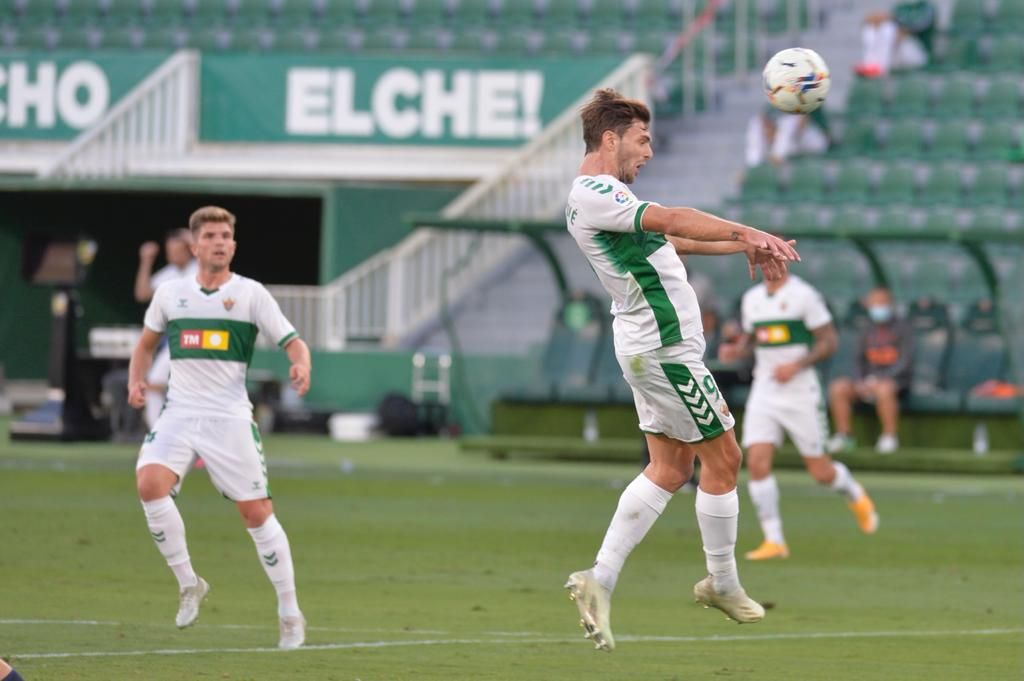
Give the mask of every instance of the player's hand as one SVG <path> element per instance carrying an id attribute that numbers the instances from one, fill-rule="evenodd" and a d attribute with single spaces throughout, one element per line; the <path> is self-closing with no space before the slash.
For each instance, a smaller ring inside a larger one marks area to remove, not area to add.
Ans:
<path id="1" fill-rule="evenodd" d="M 143 381 L 129 383 L 128 404 L 132 407 L 138 409 L 145 406 L 145 395 L 149 385 Z"/>
<path id="2" fill-rule="evenodd" d="M 141 245 L 139 251 L 139 256 L 140 260 L 149 261 L 155 260 L 155 259 L 159 253 L 159 244 L 149 240 Z"/>
<path id="3" fill-rule="evenodd" d="M 781 383 L 786 383 L 792 379 L 801 369 L 800 365 L 795 362 L 778 365 L 773 372 L 775 380 Z"/>
<path id="4" fill-rule="evenodd" d="M 777 260 L 786 261 L 800 261 L 800 257 L 794 247 L 795 241 L 787 241 L 752 227 L 748 227 L 741 235 L 743 242 L 759 250 L 769 251 Z"/>
<path id="5" fill-rule="evenodd" d="M 292 364 L 289 371 L 289 375 L 292 388 L 301 396 L 305 395 L 308 391 L 310 384 L 310 368 L 303 364 Z"/>
<path id="6" fill-rule="evenodd" d="M 746 253 L 748 261 L 748 270 L 751 280 L 756 280 L 758 267 L 760 269 L 765 279 L 770 281 L 781 279 L 785 274 L 788 268 L 785 260 L 780 258 L 768 250 L 748 246 Z M 785 242 L 791 246 L 795 245 L 795 241 Z"/>

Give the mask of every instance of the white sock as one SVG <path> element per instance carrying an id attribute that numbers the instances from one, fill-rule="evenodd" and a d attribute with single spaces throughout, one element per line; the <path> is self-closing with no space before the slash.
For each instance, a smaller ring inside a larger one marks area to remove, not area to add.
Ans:
<path id="1" fill-rule="evenodd" d="M 856 502 L 863 496 L 864 492 L 860 484 L 855 480 L 847 467 L 842 463 L 837 461 L 833 461 L 835 476 L 830 486 L 830 488 L 840 493 L 850 502 Z"/>
<path id="2" fill-rule="evenodd" d="M 198 583 L 198 579 L 192 567 L 187 547 L 184 522 L 173 500 L 169 496 L 151 501 L 143 501 L 142 504 L 151 536 L 177 579 L 180 588 L 192 586 Z"/>
<path id="3" fill-rule="evenodd" d="M 248 529 L 256 545 L 260 560 L 268 577 L 274 586 L 278 599 L 278 613 L 280 617 L 301 615 L 297 600 L 292 559 L 287 535 L 275 515 L 271 514 L 261 527 Z"/>
<path id="4" fill-rule="evenodd" d="M 721 495 L 712 495 L 699 488 L 696 495 L 696 513 L 701 533 L 708 571 L 713 577 L 714 588 L 719 593 L 728 593 L 740 587 L 735 557 L 739 507 L 738 495 L 735 488 L 728 493 Z"/>
<path id="5" fill-rule="evenodd" d="M 672 493 L 659 487 L 644 475 L 640 474 L 626 488 L 620 497 L 619 503 L 611 521 L 596 559 L 594 573 L 597 580 L 610 591 L 614 589 L 619 575 L 626 559 L 634 548 L 645 536 L 663 511 L 672 497 Z"/>
<path id="6" fill-rule="evenodd" d="M 778 486 L 774 474 L 760 480 L 748 480 L 748 491 L 751 499 L 756 509 L 759 521 L 766 540 L 778 544 L 785 544 L 781 516 L 779 510 L 779 500 L 780 496 Z"/>

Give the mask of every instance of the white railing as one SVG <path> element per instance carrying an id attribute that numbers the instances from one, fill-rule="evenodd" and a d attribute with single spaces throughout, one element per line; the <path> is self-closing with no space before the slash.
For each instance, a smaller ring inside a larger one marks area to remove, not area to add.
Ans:
<path id="1" fill-rule="evenodd" d="M 438 316 L 445 301 L 455 301 L 479 284 L 482 278 L 524 247 L 524 241 L 516 236 L 424 228 L 418 230 L 390 249 L 381 252 L 325 287 L 270 287 L 283 310 L 313 347 L 337 351 L 354 342 L 366 341 L 391 347 Z M 440 212 L 443 218 L 551 219 L 559 215 L 583 155 L 582 130 L 578 110 L 593 95 L 589 90 L 520 150 L 497 173 L 469 187 Z M 640 55 L 631 57 L 596 86 L 611 87 L 627 96 L 648 101 L 650 58 Z M 469 264 L 456 268 L 460 260 Z"/>
<path id="2" fill-rule="evenodd" d="M 184 49 L 174 54 L 115 105 L 95 124 L 78 136 L 38 174 L 42 177 L 95 178 L 118 178 L 131 174 L 133 163 L 184 156 L 196 140 L 198 101 L 198 54 Z"/>

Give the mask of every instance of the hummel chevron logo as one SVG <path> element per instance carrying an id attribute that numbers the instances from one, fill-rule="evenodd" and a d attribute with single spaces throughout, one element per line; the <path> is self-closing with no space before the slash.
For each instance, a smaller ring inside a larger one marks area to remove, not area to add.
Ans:
<path id="1" fill-rule="evenodd" d="M 710 424 L 715 417 L 714 411 L 710 411 L 705 417 L 701 418 L 695 416 L 695 420 L 700 424 L 706 426 Z"/>
<path id="2" fill-rule="evenodd" d="M 703 408 L 699 409 L 695 407 L 690 412 L 696 417 L 700 416 L 704 416 L 710 408 L 709 403 L 705 401 L 703 404 Z"/>
<path id="3" fill-rule="evenodd" d="M 700 392 L 696 383 L 692 380 L 688 380 L 685 384 L 678 384 L 677 387 L 682 394 L 685 401 L 689 404 L 693 406 L 700 404 L 703 400 L 703 396 Z"/>
<path id="4" fill-rule="evenodd" d="M 265 555 L 262 556 L 264 560 L 267 565 L 272 567 L 277 565 L 279 561 L 276 555 L 276 552 L 272 552 L 271 554 Z"/>
<path id="5" fill-rule="evenodd" d="M 150 532 L 150 533 L 154 540 L 158 543 L 162 543 L 166 540 L 166 536 L 164 530 L 159 532 Z"/>

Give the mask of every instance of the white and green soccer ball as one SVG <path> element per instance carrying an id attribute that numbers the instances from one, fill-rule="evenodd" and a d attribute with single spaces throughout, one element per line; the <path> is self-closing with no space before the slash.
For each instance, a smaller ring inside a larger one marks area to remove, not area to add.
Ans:
<path id="1" fill-rule="evenodd" d="M 809 113 L 820 107 L 825 100 L 829 90 L 831 81 L 828 67 L 822 58 L 813 50 L 798 47 L 785 49 L 775 54 L 767 63 L 763 72 L 763 85 L 765 93 L 772 106 L 786 113 Z"/>

